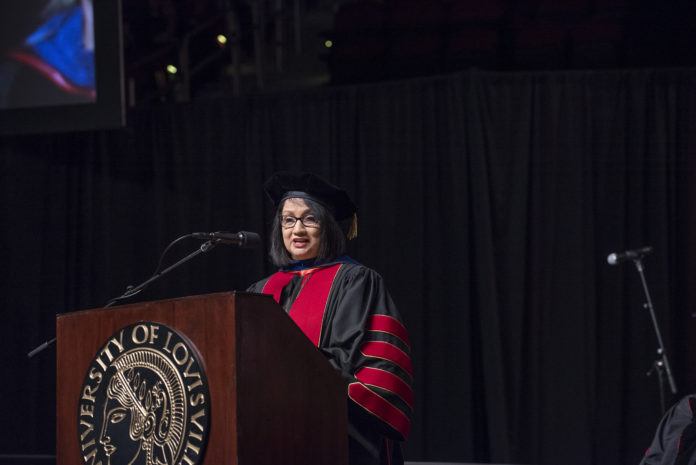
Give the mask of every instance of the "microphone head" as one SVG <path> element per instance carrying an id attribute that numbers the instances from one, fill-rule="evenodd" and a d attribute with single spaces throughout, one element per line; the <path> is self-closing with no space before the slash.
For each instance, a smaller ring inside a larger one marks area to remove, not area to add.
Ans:
<path id="1" fill-rule="evenodd" d="M 240 231 L 239 235 L 242 239 L 242 240 L 239 246 L 242 248 L 253 248 L 260 247 L 262 241 L 260 235 L 257 233 L 244 231 Z"/>
<path id="2" fill-rule="evenodd" d="M 651 246 L 646 246 L 641 248 L 636 251 L 638 255 L 643 256 L 652 253 L 653 249 L 653 247 Z"/>
<path id="3" fill-rule="evenodd" d="M 608 264 L 612 265 L 616 265 L 628 260 L 632 260 L 637 261 L 641 259 L 646 255 L 652 252 L 653 248 L 651 246 L 647 246 L 639 249 L 629 250 L 619 253 L 612 253 L 607 256 L 607 260 Z"/>

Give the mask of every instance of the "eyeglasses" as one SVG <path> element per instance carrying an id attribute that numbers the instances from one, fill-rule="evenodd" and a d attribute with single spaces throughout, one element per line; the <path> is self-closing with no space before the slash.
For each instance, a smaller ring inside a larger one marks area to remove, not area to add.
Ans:
<path id="1" fill-rule="evenodd" d="M 289 215 L 280 215 L 280 223 L 283 229 L 287 229 L 294 228 L 298 220 L 307 228 L 318 228 L 320 224 L 318 219 L 314 215 L 308 214 L 301 217 L 296 217 Z"/>

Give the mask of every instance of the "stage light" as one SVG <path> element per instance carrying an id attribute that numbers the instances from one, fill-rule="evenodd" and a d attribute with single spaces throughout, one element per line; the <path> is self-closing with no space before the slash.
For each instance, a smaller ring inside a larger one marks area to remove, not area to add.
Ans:
<path id="1" fill-rule="evenodd" d="M 326 40 L 324 43 L 325 47 L 327 48 L 331 48 L 333 46 L 333 42 L 330 40 Z"/>
<path id="2" fill-rule="evenodd" d="M 223 46 L 227 43 L 227 38 L 226 36 L 222 34 L 218 34 L 216 38 L 218 45 Z"/>
<path id="3" fill-rule="evenodd" d="M 166 66 L 166 70 L 169 74 L 174 75 L 178 72 L 178 70 L 176 66 L 170 64 Z"/>

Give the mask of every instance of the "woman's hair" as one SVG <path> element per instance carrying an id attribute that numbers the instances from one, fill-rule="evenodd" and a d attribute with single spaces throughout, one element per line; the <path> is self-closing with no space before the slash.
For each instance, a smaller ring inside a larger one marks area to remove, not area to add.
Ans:
<path id="1" fill-rule="evenodd" d="M 317 259 L 323 261 L 327 261 L 337 257 L 345 253 L 346 245 L 346 235 L 328 208 L 316 201 L 307 198 L 303 198 L 312 214 L 316 217 L 319 223 L 320 233 L 319 237 L 320 243 Z M 282 228 L 280 224 L 280 218 L 285 200 L 279 204 L 275 212 L 271 228 L 270 247 L 269 255 L 273 264 L 279 267 L 288 265 L 294 261 L 285 247 L 282 234 Z"/>

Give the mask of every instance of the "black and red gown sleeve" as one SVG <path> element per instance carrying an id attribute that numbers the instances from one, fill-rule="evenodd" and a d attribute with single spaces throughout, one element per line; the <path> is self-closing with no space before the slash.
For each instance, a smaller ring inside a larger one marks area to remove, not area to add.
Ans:
<path id="1" fill-rule="evenodd" d="M 326 319 L 320 341 L 320 348 L 327 352 L 349 382 L 348 395 L 351 401 L 351 420 L 359 426 L 369 426 L 378 431 L 387 439 L 402 441 L 408 436 L 413 403 L 412 381 L 413 377 L 408 334 L 399 314 L 379 274 L 366 267 L 346 264 L 341 269 L 328 298 Z"/>

